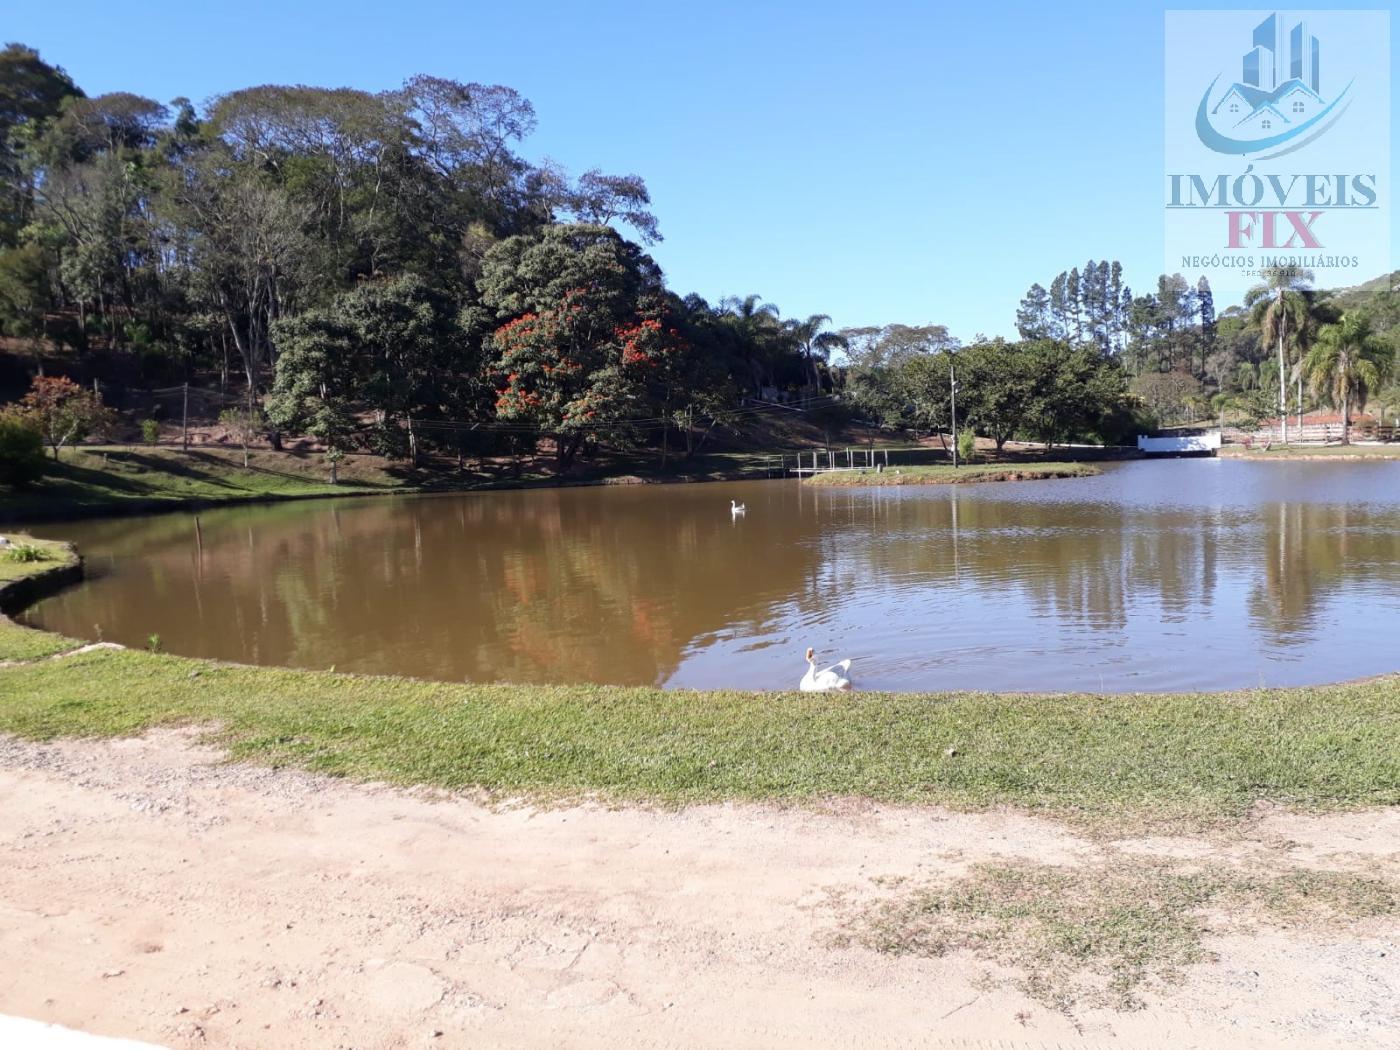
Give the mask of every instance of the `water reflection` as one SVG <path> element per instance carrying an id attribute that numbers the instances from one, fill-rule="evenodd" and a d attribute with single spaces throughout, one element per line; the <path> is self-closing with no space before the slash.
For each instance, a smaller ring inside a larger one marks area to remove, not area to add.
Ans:
<path id="1" fill-rule="evenodd" d="M 98 578 L 37 607 L 34 621 L 68 633 L 140 645 L 155 632 L 170 651 L 258 662 L 471 680 L 571 681 L 775 688 L 796 685 L 804 646 L 857 659 L 861 685 L 871 688 L 1176 689 L 1322 681 L 1395 670 L 1400 607 L 1400 464 L 1189 462 L 1127 464 L 1090 479 L 924 489 L 811 489 L 791 482 L 482 494 L 462 497 L 296 504 L 45 529 L 79 542 Z M 728 514 L 731 497 L 749 504 L 743 519 Z"/>

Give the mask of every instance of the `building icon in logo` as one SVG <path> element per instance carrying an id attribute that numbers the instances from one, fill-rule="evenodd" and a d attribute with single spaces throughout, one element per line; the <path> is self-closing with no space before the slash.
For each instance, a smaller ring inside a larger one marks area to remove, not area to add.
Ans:
<path id="1" fill-rule="evenodd" d="M 1317 137 L 1341 116 L 1351 84 L 1329 102 L 1322 95 L 1321 46 L 1305 21 L 1299 21 L 1288 29 L 1282 15 L 1274 12 L 1253 28 L 1251 49 L 1242 56 L 1241 75 L 1212 106 L 1209 101 L 1219 77 L 1205 93 L 1197 117 L 1197 131 L 1203 143 L 1216 152 L 1243 155 L 1277 156 L 1298 148 Z"/>

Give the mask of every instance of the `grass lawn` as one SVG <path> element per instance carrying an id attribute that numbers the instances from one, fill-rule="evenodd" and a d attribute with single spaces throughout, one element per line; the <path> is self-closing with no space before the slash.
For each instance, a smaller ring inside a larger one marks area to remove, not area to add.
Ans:
<path id="1" fill-rule="evenodd" d="M 1388 444 L 1364 444 L 1315 446 L 1303 445 L 1276 446 L 1267 450 L 1262 448 L 1246 449 L 1240 446 L 1229 446 L 1221 450 L 1220 455 L 1227 458 L 1289 460 L 1331 458 L 1360 459 L 1400 459 L 1400 443 L 1393 442 Z"/>
<path id="2" fill-rule="evenodd" d="M 348 457 L 340 463 L 340 484 L 333 486 L 327 482 L 327 469 L 321 455 L 254 451 L 245 470 L 240 450 L 192 448 L 189 452 L 171 448 L 124 447 L 67 449 L 42 481 L 29 489 L 6 493 L 0 503 L 5 520 L 29 520 L 72 510 L 100 510 L 114 514 L 124 509 L 172 507 L 191 502 L 204 503 L 393 491 L 407 483 L 386 470 L 378 459 Z"/>
<path id="3" fill-rule="evenodd" d="M 955 468 L 949 464 L 928 466 L 892 467 L 882 471 L 864 469 L 823 473 L 804 478 L 804 484 L 821 486 L 918 485 L 1010 481 L 1093 476 L 1101 472 L 1096 466 L 1078 463 L 1038 463 L 1004 464 L 969 464 Z"/>
<path id="4" fill-rule="evenodd" d="M 69 563 L 72 559 L 67 545 L 59 542 L 34 538 L 24 533 L 0 531 L 0 533 L 17 548 L 31 548 L 39 551 L 39 561 L 22 560 L 8 550 L 0 549 L 0 583 L 34 575 L 53 566 Z"/>
<path id="5" fill-rule="evenodd" d="M 41 482 L 26 490 L 0 490 L 0 521 L 28 522 L 77 515 L 175 509 L 183 505 L 429 491 L 553 485 L 561 482 L 544 460 L 524 463 L 518 476 L 507 464 L 493 463 L 493 473 L 460 472 L 448 460 L 422 469 L 372 456 L 347 456 L 338 464 L 339 483 L 331 486 L 323 456 L 312 452 L 253 450 L 246 469 L 240 449 L 192 447 L 188 452 L 172 447 L 115 446 L 68 449 Z M 623 454 L 582 464 L 562 481 L 567 484 L 690 481 L 764 477 L 776 458 L 762 452 L 704 452 L 687 461 L 672 458 L 663 469 L 658 457 Z"/>
<path id="6" fill-rule="evenodd" d="M 32 738 L 135 733 L 160 724 L 209 724 L 237 758 L 360 778 L 516 793 L 681 803 L 732 799 L 809 801 L 837 795 L 976 808 L 1009 804 L 1089 821 L 1206 822 L 1241 816 L 1260 798 L 1309 810 L 1400 804 L 1400 677 L 1325 687 L 1194 695 L 797 694 L 675 691 L 597 686 L 456 685 L 407 679 L 237 666 L 134 650 L 98 650 L 45 661 L 35 657 L 76 646 L 46 634 L 7 624 L 0 632 L 0 660 L 25 661 L 0 668 L 0 731 Z"/>

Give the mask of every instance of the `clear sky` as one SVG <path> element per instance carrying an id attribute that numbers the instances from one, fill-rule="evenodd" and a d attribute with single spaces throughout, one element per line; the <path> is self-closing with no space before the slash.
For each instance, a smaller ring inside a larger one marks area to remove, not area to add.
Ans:
<path id="1" fill-rule="evenodd" d="M 646 178 L 665 240 L 653 250 L 674 289 L 707 297 L 756 293 L 780 305 L 784 316 L 829 313 L 839 325 L 945 322 L 958 337 L 1014 333 L 1014 308 L 1029 285 L 1091 258 L 1120 258 L 1134 289 L 1149 289 L 1162 269 L 1163 129 L 1163 12 L 1166 6 L 1137 2 L 996 3 L 791 2 L 708 0 L 704 3 L 427 0 L 298 0 L 191 3 L 187 0 L 50 0 L 5 5 L 0 32 L 64 67 L 88 94 L 124 89 L 165 101 L 183 95 L 197 100 L 262 82 L 391 89 L 416 72 L 513 86 L 533 101 L 540 127 L 520 152 L 532 160 L 551 157 L 576 174 L 592 166 Z"/>

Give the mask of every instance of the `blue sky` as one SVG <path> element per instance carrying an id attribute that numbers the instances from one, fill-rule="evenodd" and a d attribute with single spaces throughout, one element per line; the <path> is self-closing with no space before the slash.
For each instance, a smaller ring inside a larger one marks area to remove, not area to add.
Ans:
<path id="1" fill-rule="evenodd" d="M 956 335 L 1013 334 L 1015 305 L 1030 284 L 1091 258 L 1120 258 L 1134 289 L 1153 288 L 1161 266 L 1163 7 L 1143 3 L 973 4 L 955 10 L 931 3 L 743 3 L 497 2 L 250 0 L 239 3 L 82 2 L 7 5 L 0 31 L 63 66 L 89 94 L 125 89 L 166 101 L 183 94 L 197 100 L 261 82 L 390 89 L 415 72 L 510 85 L 533 100 L 540 128 L 521 150 L 531 160 L 550 156 L 576 174 L 590 167 L 641 174 L 648 182 L 666 241 L 653 250 L 674 288 L 715 298 L 753 292 L 779 304 L 785 317 L 826 312 L 840 325 L 945 322 Z"/>

